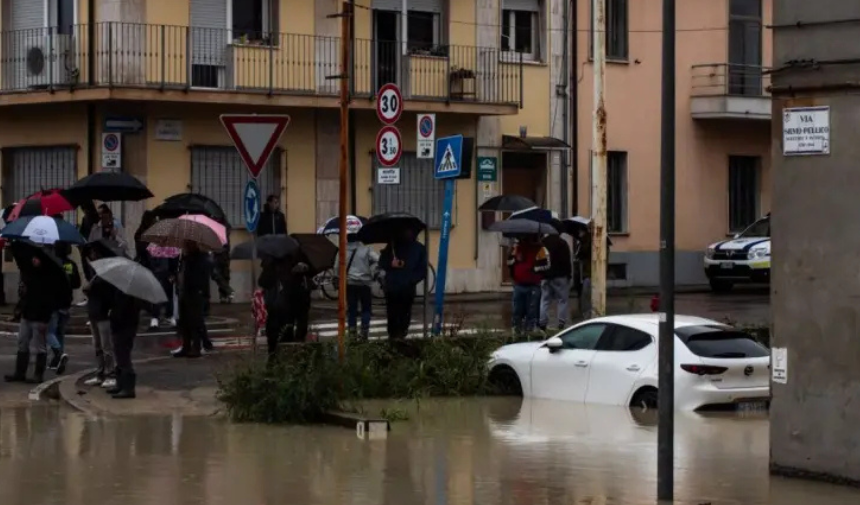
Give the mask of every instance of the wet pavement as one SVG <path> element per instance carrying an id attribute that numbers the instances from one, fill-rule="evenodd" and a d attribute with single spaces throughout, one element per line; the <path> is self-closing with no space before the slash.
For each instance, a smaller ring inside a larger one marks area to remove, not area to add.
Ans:
<path id="1" fill-rule="evenodd" d="M 0 504 L 126 505 L 163 504 L 189 505 L 280 504 L 324 505 L 405 504 L 488 505 L 655 504 L 656 427 L 652 416 L 617 408 L 499 398 L 409 402 L 396 405 L 410 414 L 408 420 L 396 423 L 386 440 L 361 440 L 353 431 L 335 427 L 286 427 L 230 424 L 215 417 L 151 416 L 91 419 L 68 409 L 44 406 L 0 410 Z M 859 502 L 859 490 L 807 482 L 770 478 L 768 474 L 768 421 L 763 413 L 749 413 L 744 416 L 679 414 L 676 423 L 676 500 L 680 504 L 740 505 L 842 505 Z"/>

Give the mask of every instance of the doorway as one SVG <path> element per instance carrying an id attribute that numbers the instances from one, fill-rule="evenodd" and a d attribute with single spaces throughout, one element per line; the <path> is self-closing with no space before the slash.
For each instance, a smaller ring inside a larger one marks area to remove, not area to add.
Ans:
<path id="1" fill-rule="evenodd" d="M 374 57 L 375 68 L 374 77 L 374 95 L 382 85 L 389 83 L 398 83 L 399 53 L 399 41 L 401 13 L 397 11 L 379 10 L 373 9 L 374 41 L 375 46 Z"/>
<path id="2" fill-rule="evenodd" d="M 523 196 L 533 201 L 539 206 L 545 206 L 547 157 L 545 153 L 523 152 L 502 152 L 502 194 Z M 507 262 L 507 258 L 510 251 L 509 247 L 503 245 L 502 258 L 502 283 L 506 285 L 512 282 Z M 510 214 L 504 213 L 502 217 L 506 219 Z"/>

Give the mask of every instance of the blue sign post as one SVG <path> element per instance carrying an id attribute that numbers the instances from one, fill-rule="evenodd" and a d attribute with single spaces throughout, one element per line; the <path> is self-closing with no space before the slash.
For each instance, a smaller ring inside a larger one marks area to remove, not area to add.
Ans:
<path id="1" fill-rule="evenodd" d="M 435 312 L 433 330 L 433 334 L 437 336 L 441 334 L 444 322 L 444 299 L 449 245 L 455 183 L 454 179 L 462 174 L 463 166 L 462 161 L 463 135 L 456 135 L 437 139 L 436 146 L 434 169 L 434 177 L 439 180 L 444 180 L 445 188 L 442 216 L 441 233 L 437 266 L 437 277 L 435 299 Z"/>
<path id="2" fill-rule="evenodd" d="M 244 192 L 244 201 L 243 210 L 246 228 L 249 232 L 253 233 L 257 228 L 260 218 L 261 210 L 260 212 L 261 197 L 259 189 L 254 179 L 249 179 Z"/>

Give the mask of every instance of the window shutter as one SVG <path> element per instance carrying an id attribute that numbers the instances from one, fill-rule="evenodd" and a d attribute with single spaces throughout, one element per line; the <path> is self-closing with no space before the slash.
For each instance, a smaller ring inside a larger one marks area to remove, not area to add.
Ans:
<path id="1" fill-rule="evenodd" d="M 536 12 L 540 12 L 540 0 L 503 0 L 502 5 L 503 5 L 502 10 L 515 10 Z"/>

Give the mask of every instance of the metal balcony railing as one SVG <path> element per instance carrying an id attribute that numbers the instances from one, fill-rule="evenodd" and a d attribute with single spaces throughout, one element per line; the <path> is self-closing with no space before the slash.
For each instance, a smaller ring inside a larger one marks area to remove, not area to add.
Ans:
<path id="1" fill-rule="evenodd" d="M 691 86 L 691 96 L 695 97 L 708 96 L 728 96 L 761 97 L 769 96 L 768 89 L 770 82 L 770 75 L 767 68 L 760 66 L 723 63 L 714 63 L 710 64 L 692 65 Z"/>
<path id="2" fill-rule="evenodd" d="M 158 25 L 106 22 L 93 25 L 77 25 L 64 30 L 49 28 L 0 32 L 0 92 L 23 92 L 36 90 L 103 87 L 169 89 L 196 89 L 315 96 L 336 96 L 339 90 L 340 58 L 340 38 L 286 33 L 238 34 L 230 30 Z M 358 39 L 354 41 L 350 88 L 355 96 L 371 96 L 383 83 L 396 82 L 407 98 L 429 100 L 522 105 L 523 64 L 521 57 L 493 48 L 447 45 L 423 47 L 398 42 Z"/>

